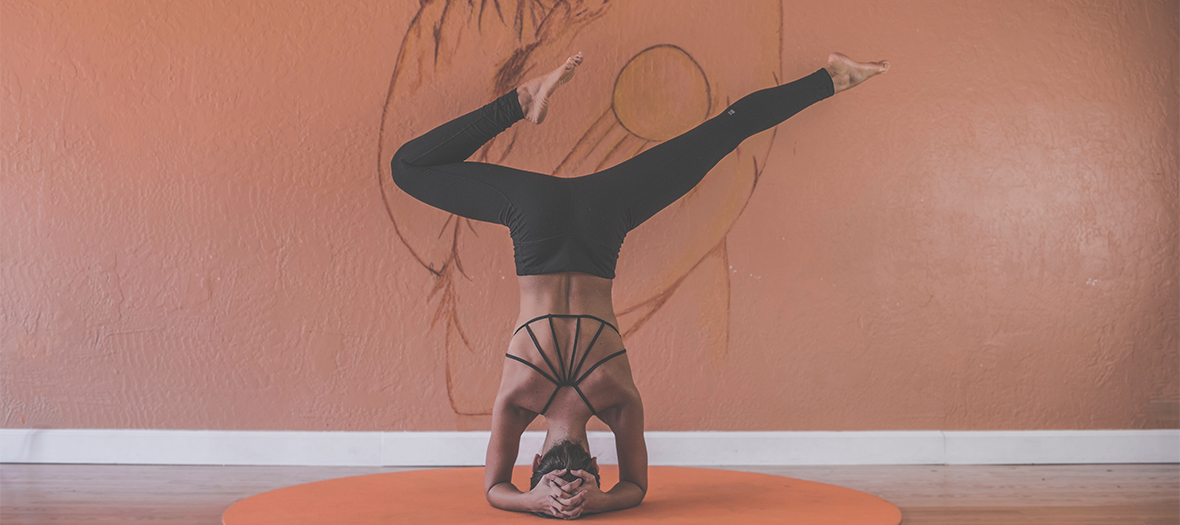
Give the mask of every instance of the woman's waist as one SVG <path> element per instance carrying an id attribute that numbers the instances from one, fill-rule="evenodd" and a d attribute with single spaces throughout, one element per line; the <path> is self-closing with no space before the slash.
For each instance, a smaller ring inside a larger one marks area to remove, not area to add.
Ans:
<path id="1" fill-rule="evenodd" d="M 617 320 L 612 313 L 582 313 L 578 314 L 568 313 L 544 313 L 526 314 L 522 312 L 516 323 L 513 334 L 513 339 L 529 330 L 536 334 L 538 330 L 543 330 L 547 335 L 551 335 L 581 332 L 589 328 L 596 332 L 600 327 L 605 331 L 610 333 L 621 338 Z"/>
<path id="2" fill-rule="evenodd" d="M 553 316 L 572 319 L 578 317 L 601 320 L 616 328 L 618 324 L 613 307 L 611 289 L 613 281 L 575 272 L 520 277 L 520 310 L 515 326 L 520 327 L 529 322 L 545 316 Z"/>

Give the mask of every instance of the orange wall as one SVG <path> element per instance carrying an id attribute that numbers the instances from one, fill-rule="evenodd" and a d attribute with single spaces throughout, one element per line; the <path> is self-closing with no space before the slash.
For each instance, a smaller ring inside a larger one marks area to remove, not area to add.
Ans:
<path id="1" fill-rule="evenodd" d="M 0 10 L 0 427 L 351 430 L 484 430 L 516 304 L 510 242 L 504 227 L 458 221 L 409 199 L 388 181 L 386 161 L 397 143 L 476 106 L 577 49 L 587 62 L 555 100 L 544 126 L 518 125 L 478 155 L 487 160 L 569 177 L 617 162 L 755 89 L 811 73 L 831 50 L 895 64 L 886 76 L 818 105 L 742 146 L 690 195 L 627 237 L 616 283 L 616 304 L 652 430 L 1092 429 L 1180 427 L 1178 228 L 1180 18 L 1175 1 L 908 1 L 591 2 L 572 13 L 500 0 L 501 11 L 471 12 L 467 2 L 366 2 L 4 2 Z M 632 58 L 645 67 L 621 75 Z"/>

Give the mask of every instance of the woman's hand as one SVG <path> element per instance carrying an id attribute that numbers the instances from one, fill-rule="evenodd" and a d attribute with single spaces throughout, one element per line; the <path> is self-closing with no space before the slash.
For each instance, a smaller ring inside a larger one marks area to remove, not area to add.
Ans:
<path id="1" fill-rule="evenodd" d="M 556 501 L 567 508 L 564 518 L 569 519 L 575 519 L 584 514 L 591 514 L 610 510 L 608 503 L 609 496 L 602 491 L 598 485 L 595 476 L 589 472 L 581 470 L 575 470 L 570 473 L 580 478 L 562 487 L 568 488 L 567 493 L 573 493 L 572 497 L 566 498 L 559 497 Z"/>
<path id="2" fill-rule="evenodd" d="M 568 472 L 563 469 L 548 472 L 529 493 L 533 498 L 533 512 L 540 513 L 563 519 L 575 519 L 583 513 L 580 499 L 575 501 L 578 497 L 576 490 L 583 485 L 584 479 L 580 477 L 571 483 L 560 478 Z"/>

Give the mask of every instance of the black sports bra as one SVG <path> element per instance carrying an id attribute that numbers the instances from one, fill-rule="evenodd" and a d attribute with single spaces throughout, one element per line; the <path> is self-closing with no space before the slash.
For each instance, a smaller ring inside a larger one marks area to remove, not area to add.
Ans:
<path id="1" fill-rule="evenodd" d="M 578 386 L 593 371 L 607 361 L 625 353 L 625 348 L 600 360 L 585 372 L 581 373 L 581 367 L 606 326 L 618 333 L 617 328 L 606 321 L 590 315 L 548 314 L 528 321 L 514 331 L 513 337 L 523 328 L 527 331 L 537 350 L 551 371 L 552 376 L 528 361 L 506 353 L 507 358 L 523 363 L 533 369 L 557 387 L 539 414 L 545 413 L 561 388 L 568 386 L 575 390 L 593 414 L 597 415 L 596 410 Z M 556 329 L 553 324 L 553 318 L 572 318 L 577 319 L 573 347 L 568 366 L 564 362 L 557 341 Z M 548 358 L 530 325 L 542 319 L 547 319 L 553 337 L 557 366 Z M 575 363 L 582 318 L 597 320 L 600 325 L 580 360 Z"/>

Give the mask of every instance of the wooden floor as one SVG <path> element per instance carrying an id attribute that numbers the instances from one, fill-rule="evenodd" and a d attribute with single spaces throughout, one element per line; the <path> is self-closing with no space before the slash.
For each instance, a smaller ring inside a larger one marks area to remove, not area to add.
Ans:
<path id="1" fill-rule="evenodd" d="M 1147 465 L 979 466 L 726 467 L 846 486 L 882 497 L 901 507 L 905 525 L 932 524 L 1180 524 L 1180 464 Z M 254 494 L 294 484 L 348 476 L 404 470 L 391 468 L 303 467 L 39 465 L 0 464 L 0 524 L 111 523 L 220 523 L 220 514 L 234 502 Z"/>

